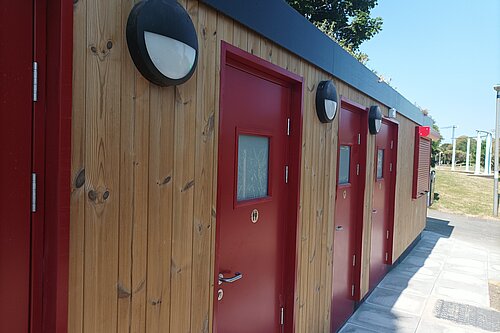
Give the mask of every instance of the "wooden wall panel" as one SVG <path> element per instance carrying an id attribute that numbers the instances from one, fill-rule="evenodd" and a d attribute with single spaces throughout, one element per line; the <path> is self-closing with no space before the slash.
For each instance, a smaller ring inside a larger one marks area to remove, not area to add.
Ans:
<path id="1" fill-rule="evenodd" d="M 118 256 L 118 280 L 117 285 L 118 299 L 117 332 L 133 332 L 145 331 L 146 313 L 146 284 L 148 213 L 149 151 L 149 100 L 150 92 L 148 82 L 134 70 L 134 65 L 129 57 L 123 57 L 121 68 L 121 103 L 120 112 L 121 116 L 119 173 L 120 177 L 119 241 Z M 129 12 L 132 8 L 133 3 L 122 6 L 121 25 L 123 26 L 127 20 Z M 120 45 L 126 45 L 124 33 Z"/>
<path id="2" fill-rule="evenodd" d="M 121 7 L 112 2 L 87 1 L 87 38 L 86 49 L 78 52 L 87 52 L 86 62 L 85 155 L 85 169 L 87 197 L 85 203 L 84 308 L 83 320 L 84 332 L 112 332 L 117 330 L 117 290 L 120 194 L 120 122 L 121 118 L 120 101 L 121 82 L 120 77 L 120 69 L 123 52 L 122 39 L 123 29 L 121 25 Z"/>
<path id="3" fill-rule="evenodd" d="M 85 148 L 86 124 L 85 120 L 86 100 L 85 96 L 86 88 L 86 73 L 87 37 L 86 33 L 87 19 L 86 1 L 80 1 L 74 4 L 73 31 L 73 71 L 72 118 L 72 142 L 71 165 L 72 187 L 70 201 L 70 239 L 69 248 L 70 254 L 68 292 L 68 332 L 81 333 L 83 329 L 83 300 L 84 296 L 83 281 L 84 277 L 85 229 L 85 203 L 86 197 L 85 168 Z"/>
<path id="4" fill-rule="evenodd" d="M 396 188 L 395 211 L 394 239 L 393 248 L 393 263 L 397 259 L 425 227 L 425 221 L 427 209 L 426 202 L 426 196 L 416 199 L 412 199 L 413 173 L 414 151 L 415 139 L 414 135 L 417 124 L 398 114 L 397 118 L 400 123 L 399 127 L 398 144 L 398 158 Z"/>
<path id="5" fill-rule="evenodd" d="M 191 305 L 191 327 L 190 332 L 208 332 L 210 314 L 211 294 L 210 282 L 212 271 L 212 266 L 213 259 L 210 255 L 212 246 L 212 225 L 215 225 L 215 219 L 212 215 L 213 194 L 212 187 L 217 185 L 211 180 L 214 172 L 214 142 L 215 112 L 216 108 L 214 90 L 215 92 L 216 60 L 216 20 L 212 19 L 217 14 L 205 6 L 199 6 L 198 13 L 198 31 L 202 31 L 199 47 L 200 56 L 198 65 L 197 84 L 196 117 L 195 139 L 196 141 L 194 191 L 194 220 L 192 261 L 193 265 Z"/>
<path id="6" fill-rule="evenodd" d="M 150 95 L 149 156 L 148 223 L 148 240 L 146 293 L 147 297 L 146 312 L 146 332 L 162 332 L 170 328 L 170 274 L 172 226 L 173 184 L 172 180 L 174 164 L 173 151 L 174 113 L 175 87 L 162 88 L 150 85 Z"/>
<path id="7" fill-rule="evenodd" d="M 174 125 L 174 167 L 172 180 L 174 193 L 173 200 L 171 274 L 170 278 L 171 308 L 170 332 L 190 332 L 190 316 L 192 288 L 192 259 L 194 223 L 193 219 L 194 189 L 195 141 L 197 72 L 196 70 L 192 78 L 185 83 L 176 87 Z M 188 2 L 188 10 L 195 25 L 197 25 L 197 2 Z"/>
<path id="8" fill-rule="evenodd" d="M 334 272 L 333 253 L 333 236 L 338 127 L 338 117 L 332 124 L 320 124 L 315 111 L 316 85 L 331 76 L 229 18 L 194 0 L 183 0 L 198 31 L 199 45 L 199 62 L 194 76 L 182 86 L 162 88 L 149 83 L 136 70 L 129 56 L 124 34 L 125 23 L 134 1 L 112 0 L 106 2 L 91 0 L 76 2 L 74 9 L 74 57 L 72 169 L 70 269 L 69 332 L 212 332 L 217 182 L 217 153 L 218 149 L 220 44 L 225 41 L 303 77 L 303 117 L 301 185 L 297 247 L 297 264 L 295 311 L 296 332 L 329 332 L 330 324 L 332 281 Z M 406 165 L 413 162 L 412 134 L 415 124 L 399 116 L 400 128 L 394 254 L 395 259 L 421 231 L 425 222 L 425 201 L 411 201 L 411 174 Z M 368 148 L 364 212 L 361 295 L 368 292 L 374 145 L 374 136 L 366 135 Z M 340 95 L 366 107 L 378 103 L 350 86 L 334 79 Z M 77 186 L 76 178 L 85 170 L 86 180 L 84 186 Z"/>

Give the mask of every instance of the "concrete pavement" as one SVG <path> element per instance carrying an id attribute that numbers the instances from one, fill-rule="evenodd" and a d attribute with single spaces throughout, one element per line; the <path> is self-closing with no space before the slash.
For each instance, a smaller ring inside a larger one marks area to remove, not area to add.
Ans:
<path id="1" fill-rule="evenodd" d="M 500 312 L 490 307 L 490 298 L 500 297 L 493 292 L 489 283 L 500 282 L 500 220 L 484 220 L 429 210 L 426 230 L 422 232 L 422 238 L 403 261 L 393 269 L 388 274 L 353 315 L 340 331 L 342 333 L 375 332 L 430 333 L 500 332 Z"/>

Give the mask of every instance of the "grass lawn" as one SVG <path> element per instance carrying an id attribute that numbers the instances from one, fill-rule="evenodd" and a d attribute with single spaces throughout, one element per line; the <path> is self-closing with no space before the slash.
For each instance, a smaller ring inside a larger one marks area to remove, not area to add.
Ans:
<path id="1" fill-rule="evenodd" d="M 469 173 L 459 172 L 452 172 L 447 168 L 439 167 L 436 171 L 436 187 L 435 192 L 439 194 L 439 200 L 434 202 L 431 208 L 442 211 L 473 216 L 489 217 L 493 218 L 493 179 L 474 175 Z"/>

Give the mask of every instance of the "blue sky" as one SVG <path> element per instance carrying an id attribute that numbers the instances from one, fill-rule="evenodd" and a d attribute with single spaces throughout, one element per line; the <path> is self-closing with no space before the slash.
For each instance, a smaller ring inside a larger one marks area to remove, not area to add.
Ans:
<path id="1" fill-rule="evenodd" d="M 372 14 L 383 18 L 383 30 L 361 46 L 361 50 L 369 55 L 368 67 L 376 71 L 387 80 L 391 79 L 390 84 L 411 102 L 428 109 L 440 128 L 452 125 L 459 125 L 455 135 L 475 135 L 475 129 L 488 130 L 494 129 L 495 119 L 495 101 L 496 93 L 493 89 L 493 85 L 500 84 L 500 0 L 379 0 Z M 443 129 L 441 132 L 446 141 L 450 141 L 452 129 Z"/>

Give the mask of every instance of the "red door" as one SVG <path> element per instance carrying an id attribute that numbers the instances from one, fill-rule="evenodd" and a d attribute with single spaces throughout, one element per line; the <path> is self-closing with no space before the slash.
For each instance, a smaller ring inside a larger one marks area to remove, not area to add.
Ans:
<path id="1" fill-rule="evenodd" d="M 397 148 L 396 139 L 396 126 L 384 120 L 380 130 L 376 137 L 375 158 L 375 168 L 374 172 L 375 176 L 373 191 L 372 223 L 371 238 L 370 269 L 370 289 L 373 289 L 381 280 L 387 271 L 390 264 L 391 257 L 393 221 L 395 181 L 396 152 Z"/>
<path id="2" fill-rule="evenodd" d="M 0 10 L 0 20 L 1 24 L 0 35 L 0 141 L 1 147 L 0 180 L 1 187 L 0 198 L 0 332 L 28 332 L 30 297 L 30 252 L 31 208 L 32 132 L 32 90 L 33 28 L 33 1 L 3 1 Z"/>
<path id="3" fill-rule="evenodd" d="M 287 213 L 288 184 L 286 178 L 289 140 L 287 134 L 287 120 L 289 116 L 291 89 L 284 83 L 268 75 L 254 70 L 232 59 L 228 59 L 223 71 L 221 90 L 221 114 L 219 140 L 219 159 L 218 172 L 216 274 L 215 297 L 215 327 L 217 333 L 229 333 L 282 332 L 282 308 L 284 304 L 284 273 L 285 225 Z"/>
<path id="4" fill-rule="evenodd" d="M 337 184 L 334 231 L 334 260 L 332 314 L 332 331 L 336 331 L 348 318 L 354 310 L 355 295 L 359 288 L 359 269 L 360 227 L 362 218 L 363 200 L 363 179 L 361 171 L 364 158 L 363 122 L 365 118 L 358 112 L 342 108 L 340 113 L 339 136 L 339 147 L 337 169 Z"/>

